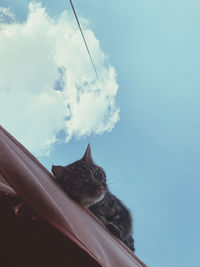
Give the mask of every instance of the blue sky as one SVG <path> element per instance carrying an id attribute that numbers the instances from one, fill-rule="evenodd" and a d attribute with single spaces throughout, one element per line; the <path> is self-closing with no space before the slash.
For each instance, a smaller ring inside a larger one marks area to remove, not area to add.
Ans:
<path id="1" fill-rule="evenodd" d="M 88 143 L 91 144 L 93 157 L 96 163 L 103 167 L 106 171 L 111 190 L 130 208 L 134 218 L 134 236 L 136 244 L 136 255 L 149 266 L 156 267 L 196 266 L 199 262 L 198 258 L 200 231 L 199 232 L 200 217 L 197 207 L 200 200 L 200 166 L 199 162 L 200 150 L 199 138 L 200 134 L 200 107 L 199 103 L 200 95 L 199 89 L 200 85 L 200 37 L 199 33 L 200 19 L 199 14 L 200 2 L 193 0 L 174 1 L 170 0 L 166 1 L 118 1 L 73 1 L 79 15 L 89 20 L 90 27 L 99 41 L 102 50 L 109 57 L 109 61 L 116 70 L 119 89 L 115 97 L 116 107 L 120 107 L 120 119 L 110 133 L 94 134 L 77 138 L 72 137 L 68 143 L 56 144 L 48 156 L 37 156 L 49 170 L 52 164 L 66 165 L 82 156 Z M 1 0 L 1 6 L 10 8 L 15 13 L 17 20 L 25 21 L 28 12 L 27 8 L 29 1 L 9 1 Z M 66 9 L 70 9 L 69 1 L 57 1 L 42 1 L 42 6 L 46 7 L 49 16 L 56 18 Z"/>

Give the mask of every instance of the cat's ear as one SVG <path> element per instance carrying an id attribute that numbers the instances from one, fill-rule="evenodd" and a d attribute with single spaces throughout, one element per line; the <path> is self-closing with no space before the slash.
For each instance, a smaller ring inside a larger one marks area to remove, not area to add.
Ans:
<path id="1" fill-rule="evenodd" d="M 63 167 L 61 166 L 54 166 L 53 164 L 52 169 L 52 173 L 53 173 L 55 177 L 60 177 L 62 175 L 63 171 Z"/>
<path id="2" fill-rule="evenodd" d="M 90 163 L 94 164 L 92 157 L 91 152 L 90 144 L 88 144 L 86 151 L 82 159 L 82 160 L 87 162 Z"/>

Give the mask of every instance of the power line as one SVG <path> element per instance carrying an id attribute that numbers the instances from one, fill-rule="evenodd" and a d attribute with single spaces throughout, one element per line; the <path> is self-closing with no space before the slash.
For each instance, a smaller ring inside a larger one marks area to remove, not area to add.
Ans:
<path id="1" fill-rule="evenodd" d="M 70 0 L 70 3 L 75 17 L 81 33 L 82 37 L 86 47 L 87 51 L 89 55 L 90 59 L 91 62 L 95 72 L 98 79 L 99 81 L 99 77 L 95 66 L 93 60 L 88 46 L 83 33 L 78 17 L 75 10 L 74 6 L 72 2 L 72 0 Z"/>

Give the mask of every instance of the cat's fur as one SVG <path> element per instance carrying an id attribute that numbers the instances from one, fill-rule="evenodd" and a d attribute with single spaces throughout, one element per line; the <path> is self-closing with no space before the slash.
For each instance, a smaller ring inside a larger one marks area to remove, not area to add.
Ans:
<path id="1" fill-rule="evenodd" d="M 121 240 L 133 251 L 135 251 L 134 245 L 134 241 L 132 237 L 132 220 L 130 212 L 121 202 L 118 198 L 113 195 L 109 190 L 106 183 L 106 176 L 104 170 L 100 167 L 96 165 L 93 161 L 91 156 L 90 145 L 88 145 L 87 149 L 82 159 L 75 162 L 65 167 L 61 166 L 52 166 L 52 171 L 58 182 L 66 193 L 83 207 L 87 207 L 93 214 L 101 220 L 109 231 L 114 235 Z"/>

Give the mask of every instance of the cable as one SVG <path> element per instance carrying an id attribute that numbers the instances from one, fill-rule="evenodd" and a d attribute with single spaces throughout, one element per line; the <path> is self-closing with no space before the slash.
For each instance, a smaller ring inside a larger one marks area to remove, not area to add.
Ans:
<path id="1" fill-rule="evenodd" d="M 93 61 L 90 51 L 84 36 L 79 20 L 75 10 L 74 6 L 72 2 L 72 0 L 70 0 L 70 3 L 74 14 L 78 25 L 82 36 L 84 42 L 88 53 L 93 67 L 95 72 L 98 79 L 99 81 L 99 77 Z"/>

